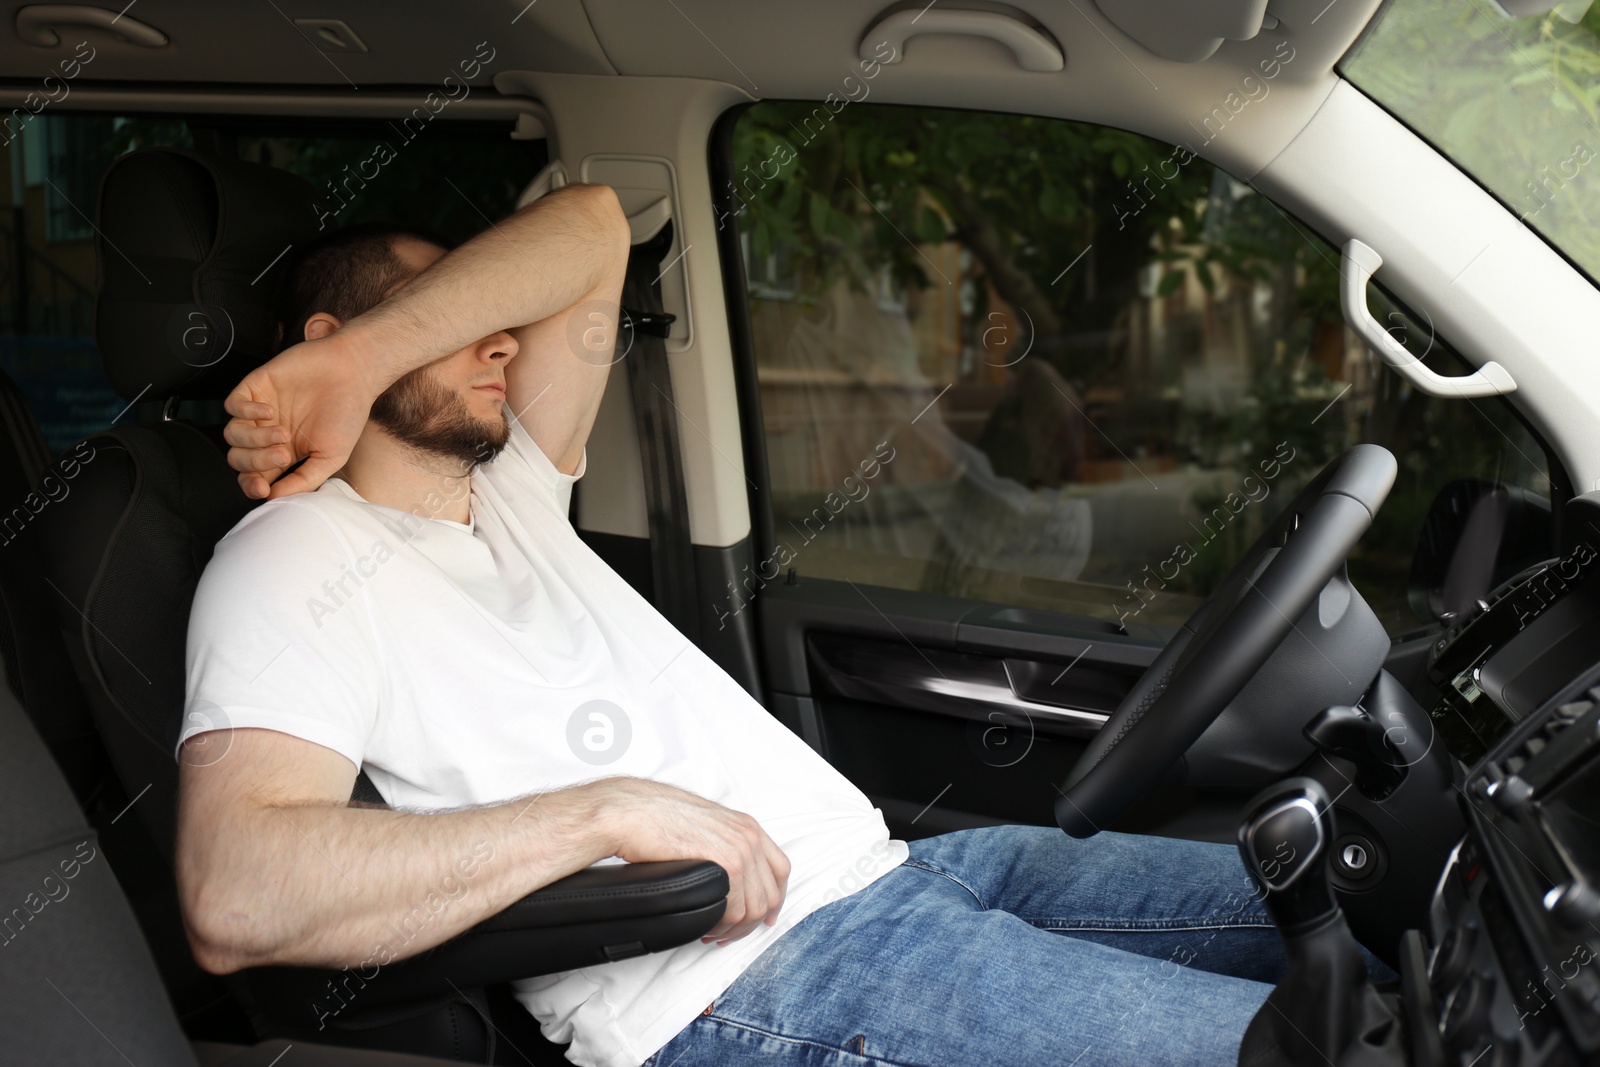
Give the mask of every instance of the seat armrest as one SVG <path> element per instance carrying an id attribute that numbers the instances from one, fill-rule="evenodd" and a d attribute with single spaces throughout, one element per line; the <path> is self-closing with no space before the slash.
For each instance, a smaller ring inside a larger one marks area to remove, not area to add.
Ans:
<path id="1" fill-rule="evenodd" d="M 715 863 L 698 859 L 590 866 L 527 895 L 459 936 L 463 937 L 514 930 L 528 931 L 551 927 L 630 920 L 695 911 L 713 904 L 725 904 L 730 884 L 725 870 Z"/>
<path id="2" fill-rule="evenodd" d="M 448 941 L 409 959 L 342 970 L 294 967 L 258 967 L 242 972 L 252 998 L 274 1025 L 274 1034 L 310 1036 L 333 1022 L 353 1023 L 356 1016 L 370 1009 L 441 997 L 454 992 L 600 964 L 677 947 L 705 934 L 722 918 L 730 883 L 724 869 L 709 860 L 676 860 L 590 867 L 538 889 Z"/>
<path id="3" fill-rule="evenodd" d="M 278 1038 L 247 1047 L 208 1042 L 196 1042 L 192 1045 L 199 1067 L 281 1067 L 312 1067 L 461 1067 L 461 1061 L 380 1050 L 319 1045 L 303 1041 L 290 1042 Z M 295 1054 L 292 1058 L 284 1055 L 292 1048 Z"/>

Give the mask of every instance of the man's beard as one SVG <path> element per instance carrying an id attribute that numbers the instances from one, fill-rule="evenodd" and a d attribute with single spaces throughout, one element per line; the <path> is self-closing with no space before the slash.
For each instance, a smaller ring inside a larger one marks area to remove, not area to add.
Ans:
<path id="1" fill-rule="evenodd" d="M 498 419 L 480 419 L 471 414 L 465 399 L 441 385 L 432 375 L 430 366 L 423 366 L 408 373 L 396 381 L 377 398 L 371 409 L 370 418 L 399 441 L 421 451 L 462 463 L 464 474 L 496 457 L 509 441 L 510 429 L 503 410 Z"/>

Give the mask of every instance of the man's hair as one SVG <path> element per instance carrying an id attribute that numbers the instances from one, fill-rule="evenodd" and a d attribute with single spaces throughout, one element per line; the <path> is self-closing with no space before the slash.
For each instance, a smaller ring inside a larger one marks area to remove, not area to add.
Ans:
<path id="1" fill-rule="evenodd" d="M 387 290 L 410 274 L 410 269 L 394 250 L 396 242 L 403 239 L 419 240 L 450 250 L 455 244 L 427 228 L 400 223 L 372 222 L 343 227 L 296 252 L 279 279 L 274 308 L 274 351 L 281 351 L 303 341 L 306 322 L 318 312 L 327 313 L 344 323 L 379 304 Z"/>

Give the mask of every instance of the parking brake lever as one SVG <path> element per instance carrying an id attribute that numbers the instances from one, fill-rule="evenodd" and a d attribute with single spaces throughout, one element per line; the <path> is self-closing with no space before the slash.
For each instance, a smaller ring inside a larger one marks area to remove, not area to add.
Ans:
<path id="1" fill-rule="evenodd" d="M 1240 1047 L 1238 1064 L 1253 1067 L 1283 1067 L 1324 1062 L 1340 1067 L 1404 1067 L 1408 1058 L 1397 1006 L 1376 991 L 1368 979 L 1365 961 L 1333 894 L 1328 859 L 1335 836 L 1331 798 L 1319 781 L 1295 776 L 1269 787 L 1247 803 L 1236 834 L 1243 862 L 1263 892 L 1265 904 L 1283 939 L 1287 962 L 1286 974 L 1248 1026 Z"/>

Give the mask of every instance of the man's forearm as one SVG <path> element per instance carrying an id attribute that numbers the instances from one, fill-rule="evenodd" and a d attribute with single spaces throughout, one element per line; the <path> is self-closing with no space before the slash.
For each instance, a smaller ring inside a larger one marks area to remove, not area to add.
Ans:
<path id="1" fill-rule="evenodd" d="M 580 785 L 489 807 L 437 813 L 411 813 L 339 806 L 252 806 L 191 856 L 204 855 L 210 872 L 238 872 L 232 879 L 204 881 L 204 872 L 180 868 L 179 880 L 207 884 L 187 913 L 197 957 L 209 969 L 222 973 L 266 963 L 368 968 L 420 953 L 495 914 L 530 892 L 615 853 L 594 791 Z"/>
<path id="2" fill-rule="evenodd" d="M 608 186 L 579 184 L 556 190 L 481 233 L 443 257 L 389 299 L 345 324 L 345 341 L 358 347 L 379 391 L 403 375 L 493 333 L 543 320 L 584 301 L 618 277 L 626 264 L 630 242 L 629 227 L 614 193 Z"/>

